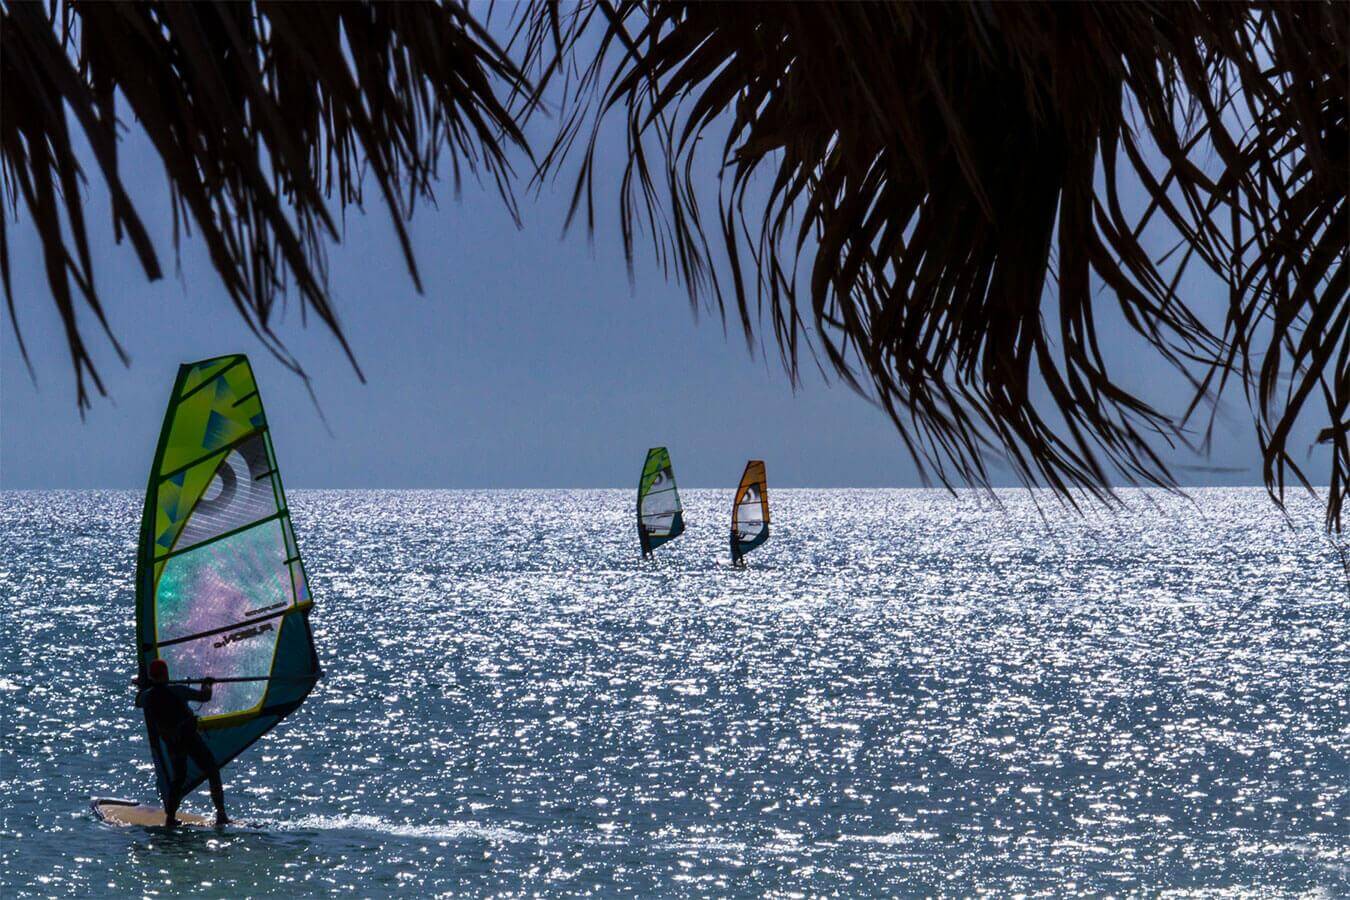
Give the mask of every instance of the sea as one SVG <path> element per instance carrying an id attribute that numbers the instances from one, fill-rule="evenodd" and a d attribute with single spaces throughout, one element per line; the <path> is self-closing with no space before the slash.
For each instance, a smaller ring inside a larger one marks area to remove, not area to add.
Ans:
<path id="1" fill-rule="evenodd" d="M 716 897 L 1029 896 L 1350 897 L 1350 597 L 1345 570 L 1314 502 L 1295 496 L 1285 516 L 1259 488 L 1190 490 L 1186 496 L 1126 489 L 1110 509 L 1086 499 L 1078 512 L 1041 493 L 920 490 L 771 490 L 772 537 L 737 570 L 728 561 L 730 491 L 684 490 L 688 531 L 644 562 L 638 552 L 632 491 L 291 491 L 291 509 L 316 600 L 311 619 L 325 676 L 304 705 L 224 770 L 231 828 L 172 832 L 102 824 L 90 811 L 91 796 L 156 799 L 143 722 L 133 705 L 135 544 L 142 496 L 136 492 L 8 492 L 0 494 L 1 704 L 0 896 L 421 897 L 443 896 Z M 209 813 L 204 789 L 183 808 Z"/>

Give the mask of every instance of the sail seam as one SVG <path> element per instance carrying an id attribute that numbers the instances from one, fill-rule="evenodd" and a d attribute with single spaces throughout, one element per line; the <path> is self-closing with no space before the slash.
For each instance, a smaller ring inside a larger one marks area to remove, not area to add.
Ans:
<path id="1" fill-rule="evenodd" d="M 232 404 L 231 408 L 237 408 L 244 403 L 258 395 L 259 391 L 256 389 L 249 393 L 248 393 L 241 397 Z"/>
<path id="2" fill-rule="evenodd" d="M 302 604 L 288 604 L 286 608 L 276 612 L 212 629 L 156 643 L 143 644 L 143 650 L 153 650 L 190 641 L 241 628 L 287 615 L 293 611 L 306 609 L 312 606 L 312 600 Z"/>
<path id="3" fill-rule="evenodd" d="M 278 519 L 287 514 L 288 510 L 284 509 L 264 518 L 258 519 L 212 537 L 208 539 L 184 548 L 177 548 L 163 555 L 154 558 L 155 563 L 163 562 L 173 557 L 205 547 L 253 528 L 258 525 Z"/>
<path id="4" fill-rule="evenodd" d="M 268 427 L 264 424 L 250 431 L 242 437 L 235 440 L 186 464 L 168 472 L 160 476 L 157 483 L 160 483 L 195 466 L 207 461 L 218 455 L 226 453 L 234 449 L 253 437 L 266 431 Z"/>

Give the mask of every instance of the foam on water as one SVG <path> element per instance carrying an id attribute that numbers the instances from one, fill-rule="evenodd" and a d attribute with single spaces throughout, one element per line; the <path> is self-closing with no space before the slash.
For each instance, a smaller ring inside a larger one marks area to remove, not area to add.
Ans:
<path id="1" fill-rule="evenodd" d="M 259 820 L 260 826 L 283 832 L 309 832 L 342 831 L 367 832 L 428 840 L 455 841 L 470 839 L 503 843 L 533 840 L 530 836 L 513 829 L 470 822 L 461 822 L 439 825 L 399 823 L 368 815 L 349 815 L 345 816 L 306 816 L 290 820 Z"/>
<path id="2" fill-rule="evenodd" d="M 1291 529 L 1258 490 L 1198 490 L 1193 501 L 1126 492 L 1127 510 L 1078 518 L 1010 491 L 999 508 L 978 495 L 917 491 L 775 491 L 774 537 L 737 572 L 725 558 L 730 491 L 683 491 L 689 531 L 639 562 L 631 491 L 457 492 L 293 492 L 290 501 L 317 603 L 312 620 L 326 676 L 298 713 L 226 769 L 230 813 L 262 827 L 172 833 L 100 825 L 86 809 L 89 795 L 154 799 L 153 776 L 131 690 L 135 539 L 141 499 L 136 493 L 0 493 L 4 740 L 0 744 L 0 896 L 181 895 L 227 896 L 538 894 L 824 895 L 1127 894 L 1310 896 L 1350 894 L 1350 707 L 1345 689 L 1350 632 L 1345 579 L 1311 505 L 1296 507 Z"/>

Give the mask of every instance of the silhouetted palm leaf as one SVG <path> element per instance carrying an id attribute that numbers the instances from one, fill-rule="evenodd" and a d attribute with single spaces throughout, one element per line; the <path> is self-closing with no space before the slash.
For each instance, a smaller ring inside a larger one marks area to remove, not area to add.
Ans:
<path id="1" fill-rule="evenodd" d="M 990 462 L 1005 457 L 1025 483 L 1046 483 L 1072 502 L 1075 488 L 1106 498 L 1113 473 L 1138 484 L 1174 485 L 1156 442 L 1191 442 L 1187 423 L 1201 404 L 1216 404 L 1232 374 L 1250 391 L 1271 494 L 1282 503 L 1287 476 L 1307 483 L 1288 445 L 1290 430 L 1313 402 L 1324 401 L 1333 456 L 1327 524 L 1338 524 L 1348 470 L 1346 406 L 1350 398 L 1350 315 L 1346 295 L 1347 4 L 643 3 L 624 0 L 587 5 L 560 18 L 547 6 L 535 16 L 535 42 L 600 49 L 580 73 L 572 109 L 545 164 L 552 173 L 591 120 L 573 207 L 594 221 L 595 135 L 606 115 L 623 117 L 631 154 L 619 188 L 625 248 L 648 226 L 658 255 L 688 284 L 693 302 L 733 300 L 749 340 L 766 309 L 789 371 L 796 376 L 805 320 L 812 321 L 829 364 L 851 384 L 863 383 L 895 420 L 912 455 L 941 479 L 988 483 Z M 1157 410 L 1129 391 L 1106 363 L 1095 325 L 1104 291 L 1146 345 L 1196 383 L 1197 403 L 1178 413 Z M 1213 331 L 1202 322 L 1205 300 L 1177 289 L 1184 271 L 1198 264 L 1229 284 L 1227 325 Z M 695 156 L 702 138 L 721 138 L 718 223 L 704 224 Z M 1143 212 L 1125 210 L 1119 188 L 1137 178 L 1153 200 Z M 1159 256 L 1144 245 L 1170 231 L 1178 249 Z M 730 256 L 725 269 L 710 262 L 709 231 Z"/>
<path id="2" fill-rule="evenodd" d="M 621 113 L 632 153 L 618 185 L 626 253 L 645 223 L 661 257 L 699 298 L 732 299 L 749 340 L 766 312 L 792 376 L 812 327 L 831 367 L 889 411 L 913 456 L 943 481 L 987 482 L 991 463 L 1007 458 L 1023 481 L 1108 497 L 1111 478 L 1172 486 L 1155 442 L 1196 440 L 1186 425 L 1237 381 L 1255 411 L 1268 488 L 1282 501 L 1287 477 L 1307 482 L 1288 440 L 1295 423 L 1326 408 L 1320 438 L 1332 446 L 1328 524 L 1338 524 L 1350 469 L 1350 326 L 1346 295 L 1347 13 L 1345 4 L 672 4 L 534 4 L 526 58 L 543 61 L 540 80 L 578 76 L 559 136 L 542 169 L 555 172 L 589 121 Z M 459 4 L 65 4 L 56 23 L 35 4 L 0 2 L 0 147 L 8 201 L 27 210 L 42 240 L 53 299 L 64 321 L 83 406 L 86 377 L 102 390 L 77 319 L 79 300 L 103 323 L 78 194 L 80 177 L 62 104 L 88 139 L 111 196 L 115 229 L 128 238 L 149 277 L 159 277 L 157 256 L 116 173 L 115 105 L 123 101 L 152 140 L 171 178 L 175 215 L 197 225 L 236 307 L 273 351 L 299 369 L 271 330 L 273 307 L 293 277 L 303 302 L 342 337 L 324 287 L 321 247 L 336 234 L 326 202 L 360 203 L 362 167 L 369 166 L 417 277 L 403 224 L 447 147 L 457 178 L 462 166 L 480 166 L 505 190 L 507 148 L 524 143 L 517 124 L 534 106 L 521 73 Z M 1151 408 L 1108 369 L 1095 327 L 1103 289 L 1148 347 L 1196 381 L 1196 402 L 1180 415 Z M 1206 328 L 1201 301 L 1178 290 L 1183 273 L 1198 264 L 1229 285 L 1223 327 Z M 701 205 L 695 148 L 727 123 L 716 222 Z M 572 206 L 593 222 L 597 177 L 592 130 Z M 1153 199 L 1144 211 L 1126 209 L 1119 186 L 1138 178 Z M 4 222 L 0 220 L 0 272 L 15 316 Z M 1177 244 L 1170 254 L 1150 253 L 1161 227 Z M 729 253 L 729 266 L 713 266 L 709 234 Z"/>
<path id="3" fill-rule="evenodd" d="M 428 195 L 442 153 L 447 151 L 456 182 L 464 168 L 480 168 L 506 192 L 507 148 L 525 143 L 507 103 L 526 83 L 505 53 L 459 3 L 65 3 L 46 12 L 39 3 L 7 2 L 0 6 L 0 138 L 5 186 L 12 209 L 22 203 L 41 239 L 51 293 L 63 321 L 77 378 L 78 403 L 88 405 L 86 379 L 104 391 L 78 319 L 80 300 L 107 330 L 88 249 L 78 166 L 66 117 L 88 139 L 110 194 L 117 237 L 127 235 L 149 279 L 161 276 L 159 260 L 117 171 L 118 109 L 128 111 L 149 138 L 165 167 L 171 185 L 175 231 L 195 225 L 235 307 L 268 347 L 298 373 L 300 367 L 273 331 L 275 306 L 293 280 L 303 311 L 315 313 L 347 348 L 326 288 L 322 247 L 338 236 L 328 199 L 341 207 L 362 202 L 362 174 L 368 171 L 392 217 L 413 280 L 421 287 L 405 228 L 415 198 Z M 17 326 L 6 235 L 0 223 L 0 267 L 11 317 Z"/>

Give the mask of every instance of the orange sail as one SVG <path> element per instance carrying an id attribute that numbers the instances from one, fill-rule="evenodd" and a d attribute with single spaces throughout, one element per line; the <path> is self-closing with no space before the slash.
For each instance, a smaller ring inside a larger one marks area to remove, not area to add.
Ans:
<path id="1" fill-rule="evenodd" d="M 764 461 L 751 459 L 747 464 L 734 498 L 731 525 L 731 551 L 733 562 L 740 565 L 745 554 L 764 543 L 769 537 L 770 514 Z"/>

